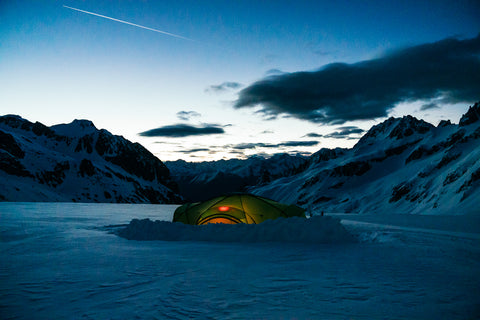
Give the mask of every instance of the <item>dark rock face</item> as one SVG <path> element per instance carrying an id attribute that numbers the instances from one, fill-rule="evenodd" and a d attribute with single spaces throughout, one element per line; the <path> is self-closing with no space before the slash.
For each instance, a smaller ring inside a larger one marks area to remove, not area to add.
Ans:
<path id="1" fill-rule="evenodd" d="M 470 176 L 470 177 L 457 191 L 457 193 L 461 192 L 467 189 L 470 187 L 475 183 L 480 180 L 480 168 L 479 168 L 473 172 Z"/>
<path id="2" fill-rule="evenodd" d="M 167 167 L 144 147 L 137 143 L 127 144 L 116 141 L 112 144 L 112 135 L 101 129 L 94 149 L 106 160 L 121 167 L 126 171 L 142 178 L 148 181 L 156 181 L 160 183 L 170 183 L 170 173 Z"/>
<path id="3" fill-rule="evenodd" d="M 0 170 L 1 170 L 11 175 L 13 175 L 21 177 L 33 177 L 33 175 L 27 170 L 25 166 L 22 165 L 20 161 L 10 154 L 6 153 L 1 150 L 0 151 Z"/>
<path id="4" fill-rule="evenodd" d="M 115 152 L 115 151 L 111 142 L 111 135 L 105 130 L 101 129 L 99 133 L 97 139 L 97 141 L 95 145 L 95 149 L 100 156 L 102 156 L 106 153 L 111 153 Z"/>
<path id="5" fill-rule="evenodd" d="M 323 161 L 327 161 L 333 159 L 335 159 L 344 154 L 345 154 L 346 149 L 338 148 L 334 149 L 322 148 L 311 156 L 309 159 L 310 164 L 311 163 L 317 163 Z"/>
<path id="6" fill-rule="evenodd" d="M 95 173 L 95 168 L 91 161 L 87 159 L 83 159 L 80 164 L 79 169 L 79 175 L 83 177 L 86 176 L 93 176 Z"/>
<path id="7" fill-rule="evenodd" d="M 332 177 L 345 176 L 352 176 L 356 175 L 358 176 L 362 175 L 368 171 L 371 167 L 371 166 L 368 162 L 364 161 L 355 161 L 346 164 L 342 166 L 336 167 L 333 170 L 331 174 Z"/>
<path id="8" fill-rule="evenodd" d="M 0 130 L 0 150 L 4 150 L 9 153 L 13 156 L 17 158 L 24 158 L 25 154 L 21 148 L 17 143 L 13 137 L 13 136 Z"/>
<path id="9" fill-rule="evenodd" d="M 412 161 L 420 159 L 426 156 L 429 156 L 442 150 L 444 150 L 452 147 L 459 143 L 462 143 L 468 141 L 464 139 L 466 131 L 464 129 L 460 129 L 452 134 L 445 140 L 437 143 L 430 147 L 422 145 L 415 149 L 408 157 L 405 161 L 405 165 Z"/>
<path id="10" fill-rule="evenodd" d="M 75 149 L 75 152 L 79 152 L 83 150 L 84 150 L 88 153 L 92 153 L 93 151 L 93 135 L 85 135 L 79 139 L 77 145 Z"/>
<path id="11" fill-rule="evenodd" d="M 62 184 L 66 176 L 65 172 L 70 169 L 70 166 L 68 161 L 64 161 L 64 162 L 57 163 L 53 171 L 45 171 L 38 173 L 37 172 L 37 177 L 40 183 L 45 184 L 47 184 L 53 187 L 57 187 L 58 185 Z"/>
<path id="12" fill-rule="evenodd" d="M 143 147 L 137 143 L 136 143 L 128 147 L 124 146 L 118 150 L 117 156 L 105 156 L 106 160 L 118 165 L 128 172 L 143 178 L 148 181 L 157 180 L 155 181 L 161 182 L 169 178 L 169 172 L 165 165 L 162 163 Z"/>
<path id="13" fill-rule="evenodd" d="M 463 115 L 459 122 L 459 126 L 464 126 L 472 124 L 480 120 L 480 102 L 478 102 L 471 106 L 470 105 L 469 109 L 465 115 Z"/>
<path id="14" fill-rule="evenodd" d="M 429 149 L 424 146 L 420 146 L 411 153 L 408 157 L 405 162 L 407 164 L 412 161 L 415 160 L 422 158 L 422 156 L 431 154 L 432 152 L 433 154 L 432 149 Z"/>
<path id="15" fill-rule="evenodd" d="M 389 202 L 396 202 L 406 195 L 411 191 L 411 185 L 407 183 L 402 183 L 402 184 L 395 186 L 392 191 L 392 195 L 390 199 L 389 198 Z"/>
<path id="16" fill-rule="evenodd" d="M 438 125 L 438 127 L 445 127 L 453 125 L 450 120 L 441 120 Z"/>

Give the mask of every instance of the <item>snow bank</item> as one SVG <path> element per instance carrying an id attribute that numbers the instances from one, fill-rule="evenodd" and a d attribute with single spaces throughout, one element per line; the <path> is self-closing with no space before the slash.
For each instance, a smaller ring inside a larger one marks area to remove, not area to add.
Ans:
<path id="1" fill-rule="evenodd" d="M 183 224 L 179 222 L 155 221 L 148 219 L 139 220 L 134 218 L 128 226 L 115 232 L 120 236 L 130 240 L 153 240 L 176 241 L 200 241 L 223 242 L 290 242 L 313 243 L 346 243 L 355 241 L 353 236 L 347 232 L 341 224 L 339 218 L 316 216 L 309 219 L 296 217 L 286 218 L 280 218 L 273 220 L 268 220 L 260 224 L 238 224 L 234 225 L 218 224 L 212 224 L 199 226 Z"/>

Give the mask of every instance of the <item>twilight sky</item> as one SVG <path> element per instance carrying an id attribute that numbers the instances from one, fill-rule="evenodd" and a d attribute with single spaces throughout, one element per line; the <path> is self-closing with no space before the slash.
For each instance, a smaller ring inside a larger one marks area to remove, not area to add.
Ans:
<path id="1" fill-rule="evenodd" d="M 323 147 L 351 147 L 365 130 L 389 117 L 409 114 L 436 124 L 443 118 L 456 122 L 469 105 L 480 100 L 480 5 L 477 1 L 392 1 L 247 1 L 70 1 L 0 1 L 0 115 L 17 114 L 33 122 L 38 121 L 48 125 L 70 122 L 75 119 L 90 119 L 97 126 L 143 145 L 163 161 L 181 159 L 196 161 L 290 152 L 311 153 Z"/>

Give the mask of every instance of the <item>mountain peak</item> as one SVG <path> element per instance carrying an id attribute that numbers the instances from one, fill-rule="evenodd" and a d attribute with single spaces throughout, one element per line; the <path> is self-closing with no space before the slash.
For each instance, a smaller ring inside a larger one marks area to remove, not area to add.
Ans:
<path id="1" fill-rule="evenodd" d="M 141 202 L 160 203 L 182 201 L 176 193 L 176 184 L 171 180 L 169 171 L 161 161 L 138 143 L 133 143 L 120 136 L 114 136 L 104 129 L 98 130 L 90 120 L 75 120 L 70 123 L 48 127 L 38 122 L 33 123 L 18 116 L 5 116 L 0 118 L 1 135 L 0 142 L 0 200 L 19 201 L 71 201 L 94 202 Z"/>
<path id="2" fill-rule="evenodd" d="M 79 137 L 98 131 L 92 121 L 88 120 L 80 119 L 74 119 L 71 123 L 67 124 L 61 124 L 50 127 L 61 135 L 72 137 Z"/>
<path id="3" fill-rule="evenodd" d="M 469 125 L 476 122 L 480 120 L 480 102 L 478 102 L 473 105 L 474 106 L 470 106 L 466 114 L 463 115 L 460 120 L 459 123 L 460 126 L 464 126 Z"/>
<path id="4" fill-rule="evenodd" d="M 3 123 L 13 128 L 17 128 L 21 126 L 24 123 L 28 121 L 18 115 L 10 114 L 6 114 L 8 115 L 0 116 L 0 123 Z"/>
<path id="5" fill-rule="evenodd" d="M 70 125 L 78 126 L 84 128 L 89 128 L 91 127 L 96 128 L 92 121 L 84 119 L 76 119 L 72 121 Z"/>
<path id="6" fill-rule="evenodd" d="M 401 118 L 397 118 L 391 117 L 379 124 L 374 126 L 358 141 L 359 145 L 362 141 L 369 140 L 372 138 L 378 138 L 382 137 L 390 139 L 396 139 L 396 140 L 413 135 L 414 133 L 418 133 L 423 134 L 435 127 L 432 124 L 428 123 L 423 120 L 420 120 L 412 116 L 408 115 Z"/>

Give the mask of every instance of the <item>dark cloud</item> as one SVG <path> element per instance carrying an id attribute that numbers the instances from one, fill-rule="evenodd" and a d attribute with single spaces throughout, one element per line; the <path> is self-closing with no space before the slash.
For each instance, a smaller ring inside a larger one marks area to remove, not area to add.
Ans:
<path id="1" fill-rule="evenodd" d="M 221 134 L 225 133 L 224 129 L 219 126 L 208 125 L 194 126 L 186 124 L 177 124 L 175 125 L 169 125 L 139 133 L 140 136 L 149 137 L 182 137 L 204 135 L 217 134 Z"/>
<path id="2" fill-rule="evenodd" d="M 195 148 L 193 149 L 181 150 L 177 152 L 184 153 L 188 153 L 186 154 L 192 153 L 203 152 L 207 151 L 210 152 L 211 150 L 207 148 Z"/>
<path id="3" fill-rule="evenodd" d="M 286 73 L 279 69 L 271 69 L 267 70 L 265 74 L 268 75 L 277 75 L 284 74 Z"/>
<path id="4" fill-rule="evenodd" d="M 480 35 L 475 38 L 462 40 L 455 38 L 449 38 L 433 43 L 423 44 L 389 52 L 378 58 L 350 64 L 342 63 L 329 64 L 316 71 L 310 72 L 298 72 L 266 77 L 241 90 L 234 104 L 235 108 L 260 106 L 263 113 L 270 117 L 281 114 L 289 114 L 297 118 L 324 124 L 341 124 L 347 121 L 371 119 L 387 116 L 389 111 L 398 103 L 422 100 L 427 101 L 434 99 L 439 103 L 472 102 L 478 100 L 480 91 Z"/>
<path id="5" fill-rule="evenodd" d="M 323 135 L 315 133 L 311 132 L 313 133 L 309 133 L 303 136 L 304 137 L 308 137 L 313 138 L 322 137 Z"/>
<path id="6" fill-rule="evenodd" d="M 317 141 L 287 141 L 289 142 L 284 142 L 277 145 L 280 146 L 295 147 L 302 146 L 314 146 L 319 144 L 319 142 Z"/>
<path id="7" fill-rule="evenodd" d="M 432 102 L 430 103 L 425 104 L 420 107 L 420 110 L 423 111 L 431 109 L 438 109 L 441 107 L 439 106 L 435 103 Z"/>
<path id="8" fill-rule="evenodd" d="M 202 123 L 202 126 L 213 127 L 219 127 L 223 128 L 232 127 L 235 125 L 231 124 L 223 124 L 225 125 L 214 123 Z"/>
<path id="9" fill-rule="evenodd" d="M 355 134 L 361 134 L 365 132 L 366 131 L 362 129 L 355 126 L 343 126 L 345 127 L 340 127 L 336 129 L 340 131 L 336 131 L 322 136 L 325 138 L 344 139 L 358 139 L 356 138 L 350 137 L 350 135 Z"/>
<path id="10" fill-rule="evenodd" d="M 240 88 L 244 86 L 240 83 L 236 82 L 223 82 L 222 84 L 216 85 L 212 85 L 206 88 L 205 91 L 205 92 L 209 92 L 218 93 L 223 92 L 229 90 L 235 90 Z"/>
<path id="11" fill-rule="evenodd" d="M 185 121 L 189 121 L 191 118 L 196 117 L 200 117 L 201 115 L 200 113 L 193 111 L 179 111 L 181 112 L 177 112 L 177 114 L 176 114 L 179 119 Z"/>
<path id="12" fill-rule="evenodd" d="M 325 138 L 346 139 L 358 139 L 356 138 L 350 137 L 350 135 L 361 134 L 365 132 L 366 131 L 356 126 L 345 126 L 341 127 L 338 127 L 337 130 L 339 130 L 325 135 L 314 133 L 309 133 L 302 137 L 320 138 L 322 137 Z"/>
<path id="13" fill-rule="evenodd" d="M 276 144 L 262 143 L 243 143 L 235 145 L 229 146 L 227 146 L 237 150 L 253 149 L 258 148 L 270 148 L 289 147 L 310 146 L 314 146 L 319 144 L 319 142 L 317 141 L 287 141 L 280 143 Z"/>

